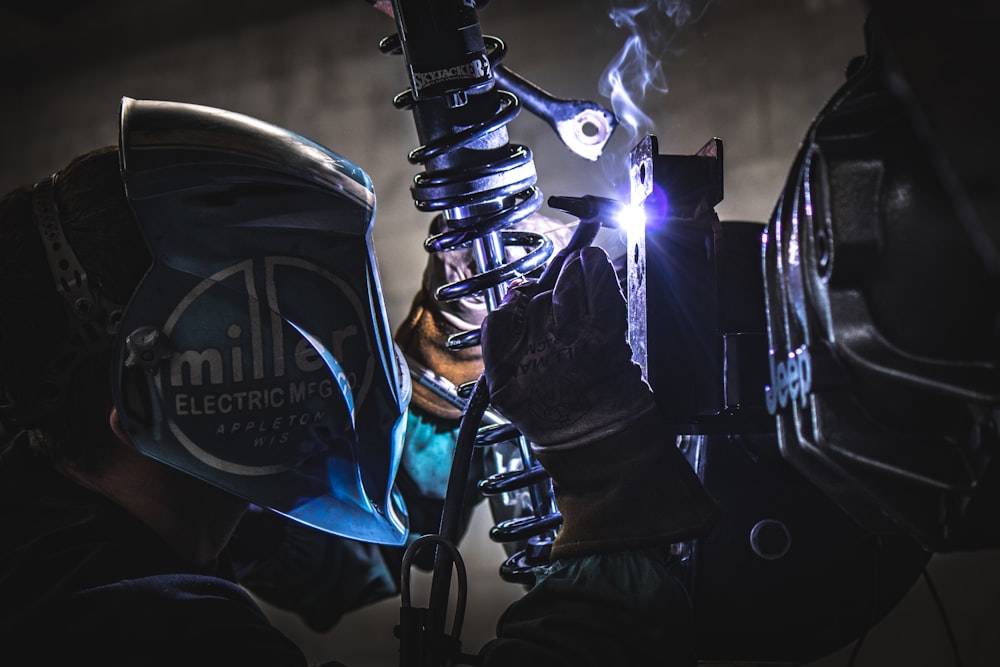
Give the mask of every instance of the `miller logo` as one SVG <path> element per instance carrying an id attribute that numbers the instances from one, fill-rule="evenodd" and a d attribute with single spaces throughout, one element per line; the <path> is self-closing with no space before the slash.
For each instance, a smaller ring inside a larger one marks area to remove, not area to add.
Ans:
<path id="1" fill-rule="evenodd" d="M 771 385 L 765 387 L 765 398 L 767 410 L 770 414 L 775 415 L 779 408 L 783 408 L 799 399 L 803 409 L 806 405 L 808 395 L 811 391 L 812 371 L 810 354 L 805 346 L 801 346 L 787 356 L 786 360 L 776 362 L 774 349 L 769 350 L 769 360 Z"/>
<path id="2" fill-rule="evenodd" d="M 326 269 L 298 258 L 273 256 L 240 262 L 198 283 L 172 310 L 163 328 L 174 350 L 164 371 L 155 376 L 163 412 L 171 432 L 188 451 L 204 463 L 218 469 L 243 475 L 281 473 L 322 452 L 353 432 L 356 404 L 362 404 L 371 386 L 376 362 L 370 346 L 370 311 L 347 283 Z"/>

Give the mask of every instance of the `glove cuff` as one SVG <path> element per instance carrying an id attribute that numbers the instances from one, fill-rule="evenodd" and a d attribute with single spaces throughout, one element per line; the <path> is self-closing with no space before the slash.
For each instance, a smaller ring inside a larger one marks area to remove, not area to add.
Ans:
<path id="1" fill-rule="evenodd" d="M 551 452 L 566 451 L 584 447 L 608 439 L 638 423 L 649 413 L 657 410 L 648 386 L 643 383 L 624 390 L 615 397 L 621 402 L 615 406 L 602 406 L 586 415 L 574 423 L 562 429 L 544 428 L 535 433 L 522 432 L 528 439 L 533 452 Z M 586 389 L 581 389 L 581 393 L 586 393 Z"/>
<path id="2" fill-rule="evenodd" d="M 459 332 L 434 306 L 433 297 L 422 290 L 416 294 L 407 317 L 397 330 L 394 339 L 405 356 L 417 362 L 434 373 L 447 379 L 456 385 L 477 379 L 483 371 L 482 355 L 480 346 L 451 351 L 446 345 L 449 336 Z M 414 383 L 411 401 L 411 405 L 434 417 L 451 420 L 461 418 L 462 412 L 418 383 Z"/>
<path id="3" fill-rule="evenodd" d="M 535 448 L 537 458 L 553 478 L 556 502 L 563 517 L 563 524 L 554 543 L 552 559 L 665 545 L 687 540 L 706 533 L 716 521 L 718 510 L 689 464 L 677 448 L 656 410 L 646 412 L 630 426 L 606 438 L 570 448 Z"/>
<path id="4" fill-rule="evenodd" d="M 652 392 L 641 376 L 641 370 L 630 358 L 631 350 L 624 345 L 614 356 L 605 353 L 600 365 L 610 366 L 613 371 L 603 374 L 593 372 L 564 382 L 572 391 L 560 391 L 559 384 L 550 394 L 555 400 L 546 401 L 537 399 L 529 402 L 526 417 L 516 422 L 522 433 L 532 444 L 533 449 L 553 452 L 580 448 L 611 437 L 643 419 L 646 414 L 656 410 Z M 510 403 L 510 388 L 504 388 L 492 394 L 498 404 Z M 547 388 L 543 380 L 533 387 L 537 394 L 544 395 Z"/>

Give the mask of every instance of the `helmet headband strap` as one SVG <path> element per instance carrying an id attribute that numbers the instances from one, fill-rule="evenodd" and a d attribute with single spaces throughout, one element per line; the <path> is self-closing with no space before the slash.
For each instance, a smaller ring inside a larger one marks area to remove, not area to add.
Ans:
<path id="1" fill-rule="evenodd" d="M 55 174 L 37 183 L 32 190 L 33 216 L 43 244 L 56 291 L 63 297 L 66 314 L 66 333 L 61 342 L 53 348 L 48 364 L 27 393 L 31 407 L 10 402 L 0 406 L 0 415 L 17 426 L 28 427 L 54 411 L 64 403 L 71 378 L 81 363 L 96 354 L 110 349 L 111 340 L 117 332 L 123 310 L 122 306 L 109 299 L 89 283 L 86 272 L 65 236 L 55 198 Z"/>

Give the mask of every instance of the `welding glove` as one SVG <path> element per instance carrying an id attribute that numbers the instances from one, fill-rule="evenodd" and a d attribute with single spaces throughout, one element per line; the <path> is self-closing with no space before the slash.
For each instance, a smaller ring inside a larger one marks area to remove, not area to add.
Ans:
<path id="1" fill-rule="evenodd" d="M 472 248 L 464 248 L 449 251 L 430 253 L 423 273 L 421 287 L 413 299 L 409 313 L 396 332 L 395 340 L 407 358 L 456 385 L 477 379 L 483 370 L 481 347 L 476 346 L 459 350 L 448 349 L 446 343 L 449 336 L 464 331 L 478 330 L 488 310 L 483 295 L 444 302 L 437 300 L 433 293 L 443 285 L 467 278 L 477 273 Z M 566 245 L 573 231 L 566 223 L 535 213 L 509 229 L 538 232 L 552 239 L 556 252 Z M 433 417 L 448 420 L 458 420 L 462 411 L 451 405 L 421 385 L 414 383 L 411 404 Z M 508 251 L 509 260 L 523 256 L 525 250 L 512 246 Z M 431 225 L 430 235 L 440 232 L 441 219 L 437 216 Z"/>
<path id="2" fill-rule="evenodd" d="M 633 361 L 626 337 L 626 304 L 610 260 L 602 248 L 590 247 L 569 254 L 552 286 L 530 281 L 511 289 L 503 304 L 484 320 L 482 340 L 486 374 L 492 405 L 527 437 L 540 463 L 553 478 L 556 503 L 564 518 L 551 555 L 557 558 L 659 545 L 682 541 L 707 531 L 715 520 L 716 507 L 664 428 L 650 390 Z"/>

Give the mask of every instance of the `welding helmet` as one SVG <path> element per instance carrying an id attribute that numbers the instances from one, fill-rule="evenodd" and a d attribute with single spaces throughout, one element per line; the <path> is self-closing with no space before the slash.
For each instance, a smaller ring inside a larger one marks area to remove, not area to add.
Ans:
<path id="1" fill-rule="evenodd" d="M 142 453 L 289 518 L 339 536 L 395 546 L 404 543 L 408 527 L 406 510 L 394 482 L 400 459 L 410 388 L 408 373 L 387 324 L 371 236 L 376 201 L 369 176 L 347 159 L 287 130 L 231 112 L 194 105 L 124 98 L 121 106 L 120 159 L 127 197 L 154 260 L 124 311 L 113 355 L 113 393 L 123 427 Z"/>
<path id="2" fill-rule="evenodd" d="M 767 406 L 776 417 L 782 453 L 863 526 L 877 533 L 909 535 L 932 552 L 1000 546 L 1000 528 L 997 523 L 1000 385 L 997 332 L 1000 274 L 988 259 L 997 249 L 981 239 L 996 238 L 996 220 L 969 221 L 968 184 L 942 177 L 944 156 L 964 149 L 988 156 L 978 145 L 961 146 L 968 136 L 980 136 L 971 128 L 935 138 L 895 88 L 903 70 L 891 67 L 882 33 L 868 21 L 868 55 L 813 122 L 764 236 L 763 254 L 770 348 Z"/>

